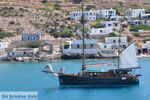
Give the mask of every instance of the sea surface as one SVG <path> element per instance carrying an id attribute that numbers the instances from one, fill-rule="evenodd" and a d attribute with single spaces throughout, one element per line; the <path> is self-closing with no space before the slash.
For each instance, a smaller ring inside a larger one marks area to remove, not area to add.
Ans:
<path id="1" fill-rule="evenodd" d="M 58 78 L 52 76 L 48 74 L 41 72 L 45 65 L 49 63 L 53 65 L 54 67 L 53 69 L 58 72 L 61 67 L 65 67 L 65 72 L 70 73 L 77 73 L 80 71 L 81 67 L 81 60 L 67 60 L 63 61 L 47 62 L 24 63 L 20 63 L 16 62 L 12 63 L 13 62 L 6 62 L 0 63 L 0 91 L 37 91 L 39 100 L 150 100 L 150 58 L 145 58 L 143 59 L 139 59 L 140 66 L 143 67 L 137 72 L 139 72 L 143 75 L 140 79 L 140 83 L 139 85 L 129 86 L 102 87 L 74 86 L 69 86 L 65 87 L 59 86 Z M 116 60 L 110 59 L 112 60 L 88 60 L 85 62 L 89 64 L 103 62 L 108 62 L 113 61 L 117 63 Z"/>

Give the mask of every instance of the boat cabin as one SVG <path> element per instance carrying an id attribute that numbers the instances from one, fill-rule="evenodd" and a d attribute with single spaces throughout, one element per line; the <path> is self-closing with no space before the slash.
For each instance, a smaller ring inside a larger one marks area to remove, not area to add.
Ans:
<path id="1" fill-rule="evenodd" d="M 129 72 L 132 70 L 120 70 L 116 69 L 118 70 L 110 70 L 106 72 L 97 70 L 87 70 L 84 75 L 84 76 L 91 77 L 117 77 L 130 76 Z"/>

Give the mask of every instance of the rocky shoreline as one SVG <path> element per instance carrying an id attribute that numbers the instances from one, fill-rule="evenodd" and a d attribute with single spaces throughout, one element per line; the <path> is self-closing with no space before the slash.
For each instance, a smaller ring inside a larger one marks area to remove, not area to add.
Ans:
<path id="1" fill-rule="evenodd" d="M 46 58 L 42 59 L 38 58 L 34 59 L 36 58 L 32 59 L 34 58 L 30 59 L 32 58 L 30 57 L 31 58 L 27 57 L 25 59 L 22 57 L 18 57 L 21 59 L 17 59 L 7 60 L 9 59 L 5 60 L 7 59 L 3 60 L 0 59 L 0 62 L 47 62 L 51 61 L 49 62 L 54 61 L 69 60 L 78 60 L 82 58 L 81 56 L 76 56 L 72 57 L 74 56 L 70 57 L 66 56 L 64 57 L 57 57 L 53 59 L 44 59 Z M 93 59 L 117 59 L 117 57 L 108 57 L 110 58 L 102 57 L 87 57 L 85 58 L 89 60 L 90 58 L 90 60 Z M 150 58 L 150 55 L 139 55 L 136 57 L 141 58 Z"/>

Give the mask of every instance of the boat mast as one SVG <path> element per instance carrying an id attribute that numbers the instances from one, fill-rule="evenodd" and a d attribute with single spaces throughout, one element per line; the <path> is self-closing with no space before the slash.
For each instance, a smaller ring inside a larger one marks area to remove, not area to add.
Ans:
<path id="1" fill-rule="evenodd" d="M 119 36 L 118 45 L 118 70 L 120 67 L 120 34 L 119 32 Z"/>
<path id="2" fill-rule="evenodd" d="M 82 73 L 83 73 L 85 69 L 84 64 L 85 66 L 85 49 L 84 51 L 85 47 L 84 32 L 84 0 L 82 0 L 82 21 L 81 21 L 83 26 L 81 27 L 83 27 L 82 32 Z"/>

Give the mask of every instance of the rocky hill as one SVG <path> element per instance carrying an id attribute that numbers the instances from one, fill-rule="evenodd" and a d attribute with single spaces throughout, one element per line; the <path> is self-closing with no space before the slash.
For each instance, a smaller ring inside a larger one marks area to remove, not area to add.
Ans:
<path id="1" fill-rule="evenodd" d="M 75 10 L 81 10 L 81 6 L 80 2 L 74 2 L 74 0 L 45 0 L 47 1 L 39 0 L 2 0 L 0 10 L 0 29 L 10 31 L 8 32 L 13 32 L 17 34 L 26 33 L 39 32 L 48 33 L 50 34 L 57 31 L 70 30 L 73 32 L 75 32 L 77 27 L 80 27 L 76 25 L 80 22 L 77 22 L 69 20 L 69 12 Z M 115 8 L 113 7 L 119 8 L 119 12 L 120 10 L 121 14 L 124 14 L 125 10 L 129 8 L 143 8 L 150 9 L 150 0 L 85 0 L 85 9 L 87 5 L 94 5 L 96 8 L 93 9 L 100 9 Z M 49 2 L 47 3 L 41 3 L 43 2 Z"/>

